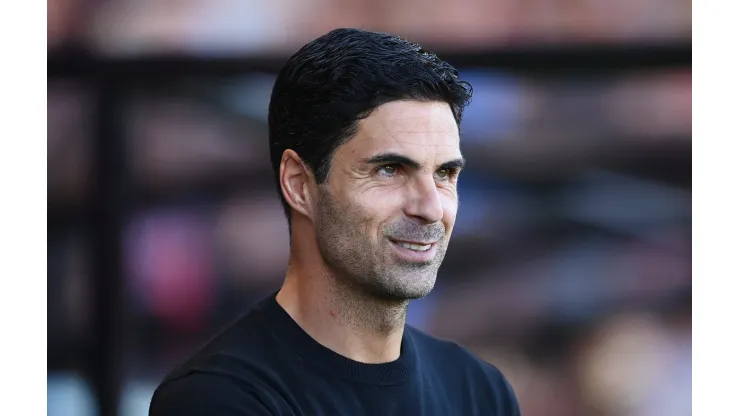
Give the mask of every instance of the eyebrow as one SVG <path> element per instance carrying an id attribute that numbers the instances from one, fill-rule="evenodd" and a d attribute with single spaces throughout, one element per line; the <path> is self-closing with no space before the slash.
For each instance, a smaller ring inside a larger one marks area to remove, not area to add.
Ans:
<path id="1" fill-rule="evenodd" d="M 465 165 L 465 161 L 462 157 L 460 158 L 443 163 L 438 169 L 453 170 L 462 170 Z"/>
<path id="2" fill-rule="evenodd" d="M 418 162 L 408 157 L 395 153 L 383 153 L 368 158 L 363 161 L 365 164 L 377 165 L 396 164 L 408 167 L 417 170 L 421 168 L 421 164 Z M 437 169 L 447 169 L 451 170 L 456 169 L 461 170 L 465 164 L 465 160 L 461 157 L 441 164 Z"/>

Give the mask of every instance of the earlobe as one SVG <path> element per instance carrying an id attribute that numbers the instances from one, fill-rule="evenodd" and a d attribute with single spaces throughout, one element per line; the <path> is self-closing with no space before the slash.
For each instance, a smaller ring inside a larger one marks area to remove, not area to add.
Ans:
<path id="1" fill-rule="evenodd" d="M 288 204 L 295 210 L 301 214 L 310 217 L 312 212 L 311 205 L 311 196 L 309 190 L 309 181 L 312 176 L 309 169 L 305 165 L 300 157 L 295 151 L 289 149 L 284 152 L 281 160 L 279 181 L 282 193 Z"/>

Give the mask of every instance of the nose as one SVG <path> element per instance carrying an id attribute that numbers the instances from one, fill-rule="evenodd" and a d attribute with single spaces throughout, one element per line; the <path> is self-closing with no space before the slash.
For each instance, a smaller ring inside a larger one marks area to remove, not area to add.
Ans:
<path id="1" fill-rule="evenodd" d="M 442 220 L 444 211 L 437 186 L 433 178 L 421 178 L 410 183 L 409 196 L 404 209 L 406 215 L 410 217 L 419 219 L 425 223 L 435 223 Z"/>

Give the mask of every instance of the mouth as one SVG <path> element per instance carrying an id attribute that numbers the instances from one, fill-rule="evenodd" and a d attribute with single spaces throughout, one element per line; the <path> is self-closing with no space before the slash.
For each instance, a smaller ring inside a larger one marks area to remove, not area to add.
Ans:
<path id="1" fill-rule="evenodd" d="M 397 245 L 406 249 L 418 252 L 425 252 L 431 249 L 435 243 L 433 242 L 428 243 L 422 242 L 412 242 L 396 240 L 391 239 L 391 243 L 392 242 Z"/>
<path id="2" fill-rule="evenodd" d="M 437 248 L 438 242 L 408 241 L 389 239 L 392 244 L 393 250 L 398 257 L 407 263 L 426 264 L 431 264 L 437 256 Z"/>

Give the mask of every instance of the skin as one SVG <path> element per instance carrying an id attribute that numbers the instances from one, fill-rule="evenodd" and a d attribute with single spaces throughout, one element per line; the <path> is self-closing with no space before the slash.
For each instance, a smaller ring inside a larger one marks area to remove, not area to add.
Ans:
<path id="1" fill-rule="evenodd" d="M 291 255 L 285 281 L 276 300 L 306 332 L 322 345 L 353 360 L 366 363 L 389 362 L 398 359 L 409 300 L 423 297 L 432 290 L 452 232 L 458 207 L 457 178 L 463 164 L 457 124 L 448 105 L 442 102 L 395 101 L 380 106 L 368 117 L 360 121 L 356 135 L 336 150 L 326 182 L 318 186 L 311 171 L 291 149 L 284 152 L 280 168 L 280 182 L 283 194 L 292 208 L 292 228 Z M 412 258 L 395 241 L 434 243 L 427 259 Z"/>

